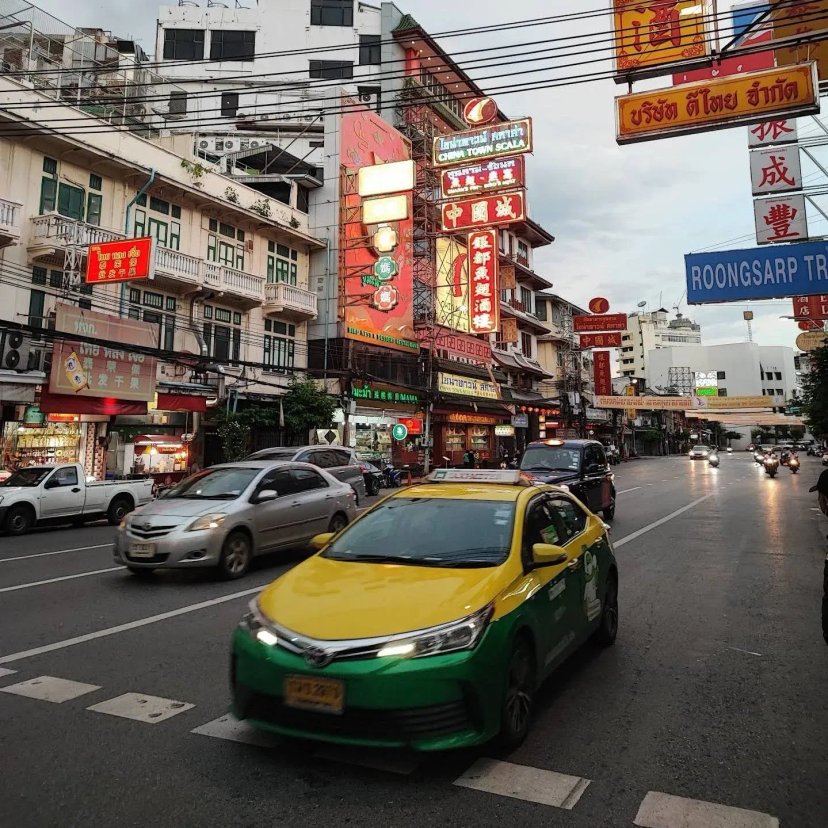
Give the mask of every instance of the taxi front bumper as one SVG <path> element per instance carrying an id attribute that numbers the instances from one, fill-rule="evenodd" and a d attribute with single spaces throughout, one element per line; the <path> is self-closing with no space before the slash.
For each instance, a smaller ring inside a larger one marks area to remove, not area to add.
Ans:
<path id="1" fill-rule="evenodd" d="M 506 684 L 506 624 L 492 622 L 474 650 L 420 658 L 379 657 L 336 661 L 323 668 L 310 667 L 302 656 L 259 642 L 243 627 L 238 628 L 233 636 L 231 674 L 234 715 L 258 728 L 290 736 L 335 743 L 377 747 L 410 748 L 421 751 L 438 751 L 482 744 L 496 736 L 500 728 L 501 707 Z M 336 680 L 344 689 L 344 704 L 341 714 L 296 708 L 285 704 L 284 690 L 287 677 Z"/>

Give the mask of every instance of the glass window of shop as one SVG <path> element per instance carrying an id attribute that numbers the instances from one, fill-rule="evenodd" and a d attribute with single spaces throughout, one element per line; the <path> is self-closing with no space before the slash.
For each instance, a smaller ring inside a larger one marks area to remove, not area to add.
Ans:
<path id="1" fill-rule="evenodd" d="M 40 415 L 39 422 L 7 422 L 4 426 L 2 434 L 2 461 L 4 470 L 11 470 L 22 467 L 52 463 L 67 463 L 79 461 L 83 425 L 74 422 L 64 423 L 48 422 L 45 415 Z"/>
<path id="2" fill-rule="evenodd" d="M 207 253 L 208 261 L 215 262 L 225 266 L 240 270 L 245 270 L 245 248 L 246 236 L 245 231 L 215 219 L 209 219 L 208 225 L 209 229 Z"/>

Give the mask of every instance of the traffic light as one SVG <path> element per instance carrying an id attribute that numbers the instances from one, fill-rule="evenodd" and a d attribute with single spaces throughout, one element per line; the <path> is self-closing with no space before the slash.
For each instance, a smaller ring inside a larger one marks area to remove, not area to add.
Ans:
<path id="1" fill-rule="evenodd" d="M 24 331 L 12 329 L 5 329 L 0 332 L 0 368 L 9 370 L 26 371 L 29 367 L 29 358 L 31 347 L 31 339 Z"/>

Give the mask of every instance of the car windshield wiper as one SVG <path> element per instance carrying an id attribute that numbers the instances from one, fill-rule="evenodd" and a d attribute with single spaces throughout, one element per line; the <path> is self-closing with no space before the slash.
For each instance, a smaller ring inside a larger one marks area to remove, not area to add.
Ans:
<path id="1" fill-rule="evenodd" d="M 354 555 L 340 554 L 329 554 L 324 557 L 335 560 L 351 562 L 382 563 L 405 565 L 420 565 L 423 559 L 388 555 L 372 554 L 358 554 Z"/>
<path id="2" fill-rule="evenodd" d="M 421 559 L 420 564 L 428 567 L 449 568 L 494 568 L 501 565 L 502 561 L 483 560 L 479 559 L 459 560 L 451 560 Z"/>

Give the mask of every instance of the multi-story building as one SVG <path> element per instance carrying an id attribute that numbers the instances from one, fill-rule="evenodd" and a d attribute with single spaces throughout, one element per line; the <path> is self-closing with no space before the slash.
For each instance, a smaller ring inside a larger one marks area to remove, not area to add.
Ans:
<path id="1" fill-rule="evenodd" d="M 307 215 L 195 163 L 189 139 L 154 142 L 93 115 L 81 89 L 71 103 L 14 75 L 0 74 L 0 254 L 2 322 L 48 342 L 70 332 L 53 329 L 65 306 L 107 319 L 114 336 L 132 319 L 151 331 L 158 362 L 151 393 L 141 400 L 127 399 L 125 379 L 101 374 L 98 390 L 111 378 L 111 396 L 91 395 L 87 387 L 71 397 L 58 393 L 36 358 L 29 372 L 0 371 L 0 397 L 3 403 L 4 461 L 56 458 L 82 460 L 90 471 L 100 474 L 106 447 L 110 446 L 109 471 L 130 472 L 128 458 L 145 450 L 117 451 L 117 446 L 140 436 L 168 434 L 173 438 L 196 431 L 193 424 L 211 400 L 248 397 L 275 401 L 287 386 L 290 376 L 307 367 L 307 323 L 317 316 L 316 295 L 308 285 L 310 252 L 325 246 L 309 233 Z M 151 236 L 155 244 L 154 278 L 122 284 L 88 284 L 84 277 L 90 245 L 131 238 Z M 172 476 L 183 472 L 182 451 L 153 449 L 153 441 L 142 440 L 155 467 Z M 49 86 L 61 88 L 63 68 L 48 76 Z M 15 341 L 4 338 L 4 360 Z M 47 431 L 32 432 L 34 420 Z M 163 462 L 167 450 L 174 460 Z"/>
<path id="2" fill-rule="evenodd" d="M 622 346 L 619 352 L 619 366 L 621 375 L 625 377 L 645 377 L 647 373 L 647 359 L 649 352 L 654 349 L 678 347 L 686 345 L 701 345 L 701 327 L 679 313 L 670 321 L 667 309 L 662 308 L 652 312 L 641 312 L 630 314 L 628 318 L 628 326 L 622 337 Z"/>

